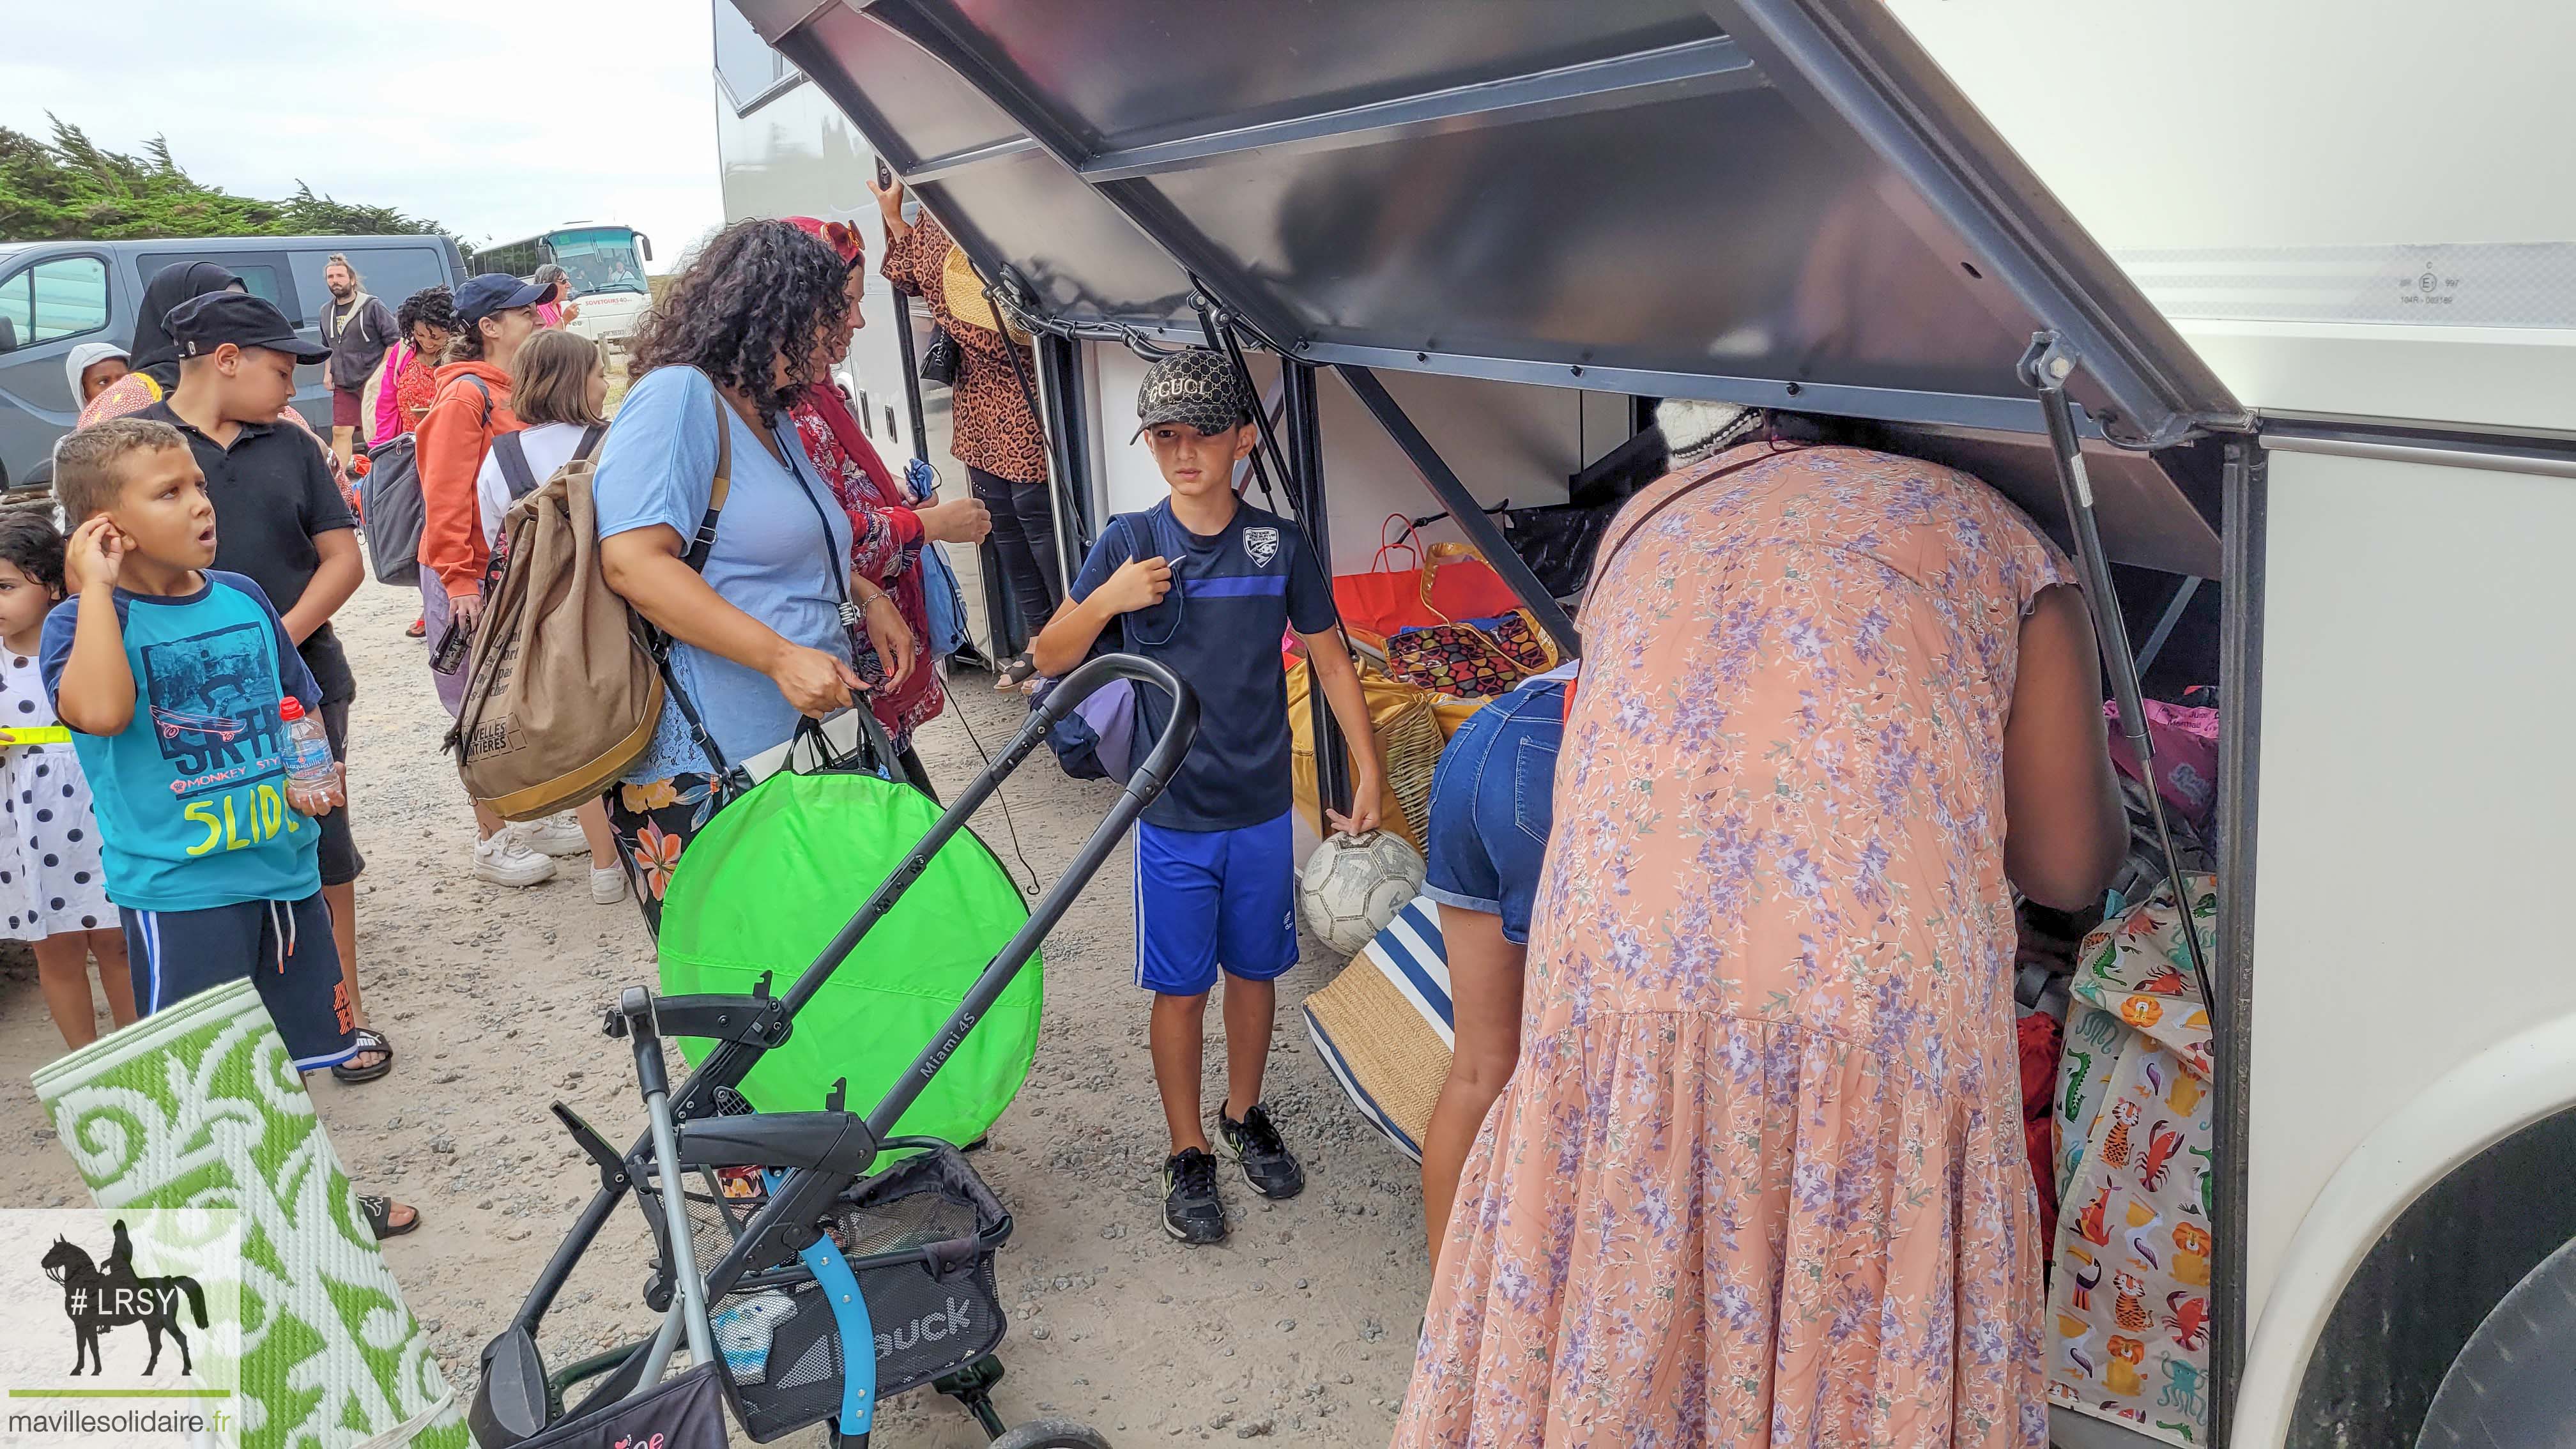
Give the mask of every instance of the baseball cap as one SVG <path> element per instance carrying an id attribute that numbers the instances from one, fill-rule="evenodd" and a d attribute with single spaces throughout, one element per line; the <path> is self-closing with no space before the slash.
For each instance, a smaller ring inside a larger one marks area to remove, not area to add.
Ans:
<path id="1" fill-rule="evenodd" d="M 1184 423 L 1204 430 L 1233 428 L 1249 418 L 1255 404 L 1239 380 L 1229 359 L 1209 349 L 1191 348 L 1160 359 L 1149 370 L 1139 390 L 1137 408 L 1140 424 L 1132 438 L 1148 428 L 1167 423 Z"/>
<path id="2" fill-rule="evenodd" d="M 559 289 L 557 284 L 524 282 L 515 276 L 494 273 L 478 275 L 467 280 L 455 291 L 454 304 L 459 319 L 469 327 L 494 313 L 515 308 L 539 305 L 554 299 Z"/>
<path id="3" fill-rule="evenodd" d="M 287 354 L 300 363 L 317 363 L 330 356 L 330 348 L 301 340 L 290 321 L 269 300 L 244 292 L 218 291 L 191 299 L 170 312 L 164 324 L 175 344 L 179 359 L 209 355 L 226 342 L 241 348 L 261 348 Z"/>

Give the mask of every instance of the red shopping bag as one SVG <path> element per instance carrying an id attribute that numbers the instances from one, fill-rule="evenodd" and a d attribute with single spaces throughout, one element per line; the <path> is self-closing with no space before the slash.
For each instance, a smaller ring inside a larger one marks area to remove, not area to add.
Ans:
<path id="1" fill-rule="evenodd" d="M 1471 546 L 1448 541 L 1423 547 L 1406 516 L 1391 513 L 1382 528 L 1382 543 L 1368 572 L 1335 576 L 1332 589 L 1344 625 L 1385 637 L 1401 630 L 1506 614 L 1521 606 L 1521 601 Z M 1403 555 L 1410 555 L 1410 567 L 1397 566 Z"/>

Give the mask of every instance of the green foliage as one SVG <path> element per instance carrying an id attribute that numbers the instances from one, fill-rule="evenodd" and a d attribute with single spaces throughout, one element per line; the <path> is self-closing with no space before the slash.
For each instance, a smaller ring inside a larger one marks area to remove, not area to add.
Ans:
<path id="1" fill-rule="evenodd" d="M 385 207 L 342 203 L 300 181 L 294 196 L 275 202 L 239 197 L 189 178 L 174 161 L 165 138 L 155 137 L 139 157 L 110 151 L 91 141 L 80 128 L 48 115 L 54 129 L 50 143 L 0 126 L 0 241 L 307 235 L 448 234 L 438 224 Z"/>

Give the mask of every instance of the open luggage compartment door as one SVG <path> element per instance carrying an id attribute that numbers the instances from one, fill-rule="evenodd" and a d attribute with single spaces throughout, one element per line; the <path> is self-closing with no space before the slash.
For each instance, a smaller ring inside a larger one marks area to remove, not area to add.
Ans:
<path id="1" fill-rule="evenodd" d="M 990 276 L 1008 266 L 1054 315 L 1194 340 L 1192 276 L 1281 351 L 1302 361 L 1430 371 L 1655 396 L 1697 396 L 1881 420 L 1938 451 L 1974 453 L 1989 479 L 2063 536 L 2063 517 L 2044 448 L 2040 412 L 2014 368 L 2036 332 L 2055 331 L 2083 364 L 2069 386 L 2089 449 L 2102 456 L 2101 516 L 2114 558 L 2208 578 L 2220 570 L 2203 459 L 2119 454 L 2114 448 L 2164 450 L 2247 420 L 2227 391 L 1875 0 L 1644 0 L 1609 7 L 1523 0 L 1397 6 L 1339 0 L 1228 9 L 1221 28 L 1185 0 L 1117 0 L 1055 8 L 988 0 L 736 0 L 744 14 L 864 129 Z"/>

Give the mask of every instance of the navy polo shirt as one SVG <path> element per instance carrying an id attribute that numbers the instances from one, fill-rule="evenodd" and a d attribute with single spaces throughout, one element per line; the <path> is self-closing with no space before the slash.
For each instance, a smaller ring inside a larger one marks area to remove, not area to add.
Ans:
<path id="1" fill-rule="evenodd" d="M 1213 536 L 1195 536 L 1174 519 L 1168 500 L 1142 513 L 1118 515 L 1093 548 L 1068 593 L 1077 601 L 1085 599 L 1131 558 L 1162 556 L 1173 568 L 1173 587 L 1159 605 L 1120 616 L 1123 643 L 1110 638 L 1111 646 L 1162 661 L 1194 689 L 1200 702 L 1200 733 L 1169 787 L 1145 812 L 1146 821 L 1171 830 L 1216 831 L 1263 824 L 1292 808 L 1291 743 L 1280 644 L 1285 630 L 1317 634 L 1338 623 L 1331 592 L 1297 526 L 1277 515 L 1241 502 L 1227 525 Z M 1139 687 L 1148 729 L 1158 738 L 1170 715 L 1160 690 Z"/>

